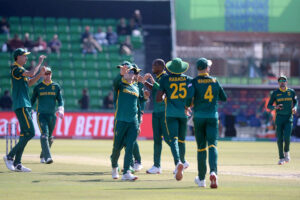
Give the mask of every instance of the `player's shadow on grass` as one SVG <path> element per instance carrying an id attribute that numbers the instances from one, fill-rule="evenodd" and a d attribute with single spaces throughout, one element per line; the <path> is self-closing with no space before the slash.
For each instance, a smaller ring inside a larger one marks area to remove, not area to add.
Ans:
<path id="1" fill-rule="evenodd" d="M 108 172 L 48 172 L 50 173 L 46 173 L 46 175 L 53 175 L 57 176 L 55 175 L 70 176 L 96 176 L 105 175 L 109 175 L 112 173 Z"/>
<path id="2" fill-rule="evenodd" d="M 225 164 L 219 165 L 220 167 L 225 166 L 269 166 L 278 165 L 276 164 L 269 163 L 267 164 L 227 164 L 229 165 Z"/>
<path id="3" fill-rule="evenodd" d="M 188 189 L 195 188 L 195 186 L 186 186 L 184 187 L 155 187 L 143 188 L 137 187 L 139 188 L 133 187 L 135 188 L 125 188 L 109 189 L 103 189 L 106 190 L 127 190 L 125 191 L 132 190 L 173 190 L 184 189 Z"/>

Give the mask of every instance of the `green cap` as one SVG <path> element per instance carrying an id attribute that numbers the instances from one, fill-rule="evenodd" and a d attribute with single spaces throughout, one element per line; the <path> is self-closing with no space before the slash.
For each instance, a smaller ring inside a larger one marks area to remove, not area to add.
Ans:
<path id="1" fill-rule="evenodd" d="M 205 58 L 199 58 L 197 61 L 196 65 L 198 70 L 203 70 L 207 68 L 207 67 L 212 65 L 212 61 Z"/>
<path id="2" fill-rule="evenodd" d="M 18 56 L 24 55 L 28 55 L 32 52 L 28 52 L 24 49 L 22 48 L 18 48 L 14 51 L 13 55 L 15 60 L 16 60 Z"/>
<path id="3" fill-rule="evenodd" d="M 132 67 L 132 64 L 128 61 L 122 61 L 124 62 L 116 67 L 119 68 L 126 65 L 127 66 L 130 68 Z"/>
<path id="4" fill-rule="evenodd" d="M 287 77 L 284 75 L 282 75 L 278 77 L 278 81 L 282 79 L 285 79 L 287 82 Z"/>
<path id="5" fill-rule="evenodd" d="M 139 72 L 143 70 L 139 68 L 137 64 L 133 63 L 132 64 L 133 69 L 136 73 L 140 73 Z"/>
<path id="6" fill-rule="evenodd" d="M 173 59 L 173 60 L 166 63 L 166 68 L 170 73 L 175 74 L 181 74 L 188 70 L 189 66 L 190 65 L 186 62 L 182 61 L 182 59 L 178 58 L 177 58 Z"/>

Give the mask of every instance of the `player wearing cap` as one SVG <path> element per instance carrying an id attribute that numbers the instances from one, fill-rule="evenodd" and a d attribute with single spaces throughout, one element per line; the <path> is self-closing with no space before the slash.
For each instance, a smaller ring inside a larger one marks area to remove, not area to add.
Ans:
<path id="1" fill-rule="evenodd" d="M 154 107 L 152 115 L 152 125 L 153 133 L 154 147 L 153 145 L 154 152 L 153 157 L 154 161 L 154 165 L 149 169 L 147 171 L 148 174 L 158 174 L 162 173 L 161 166 L 160 167 L 161 161 L 162 141 L 164 137 L 164 139 L 169 146 L 169 141 L 166 130 L 165 119 L 165 104 L 162 100 L 162 102 L 156 102 L 155 100 L 157 92 L 159 88 L 159 83 L 162 78 L 166 76 L 167 76 L 167 74 L 165 70 L 165 64 L 164 60 L 160 59 L 155 59 L 152 64 L 152 71 L 156 76 L 154 79 L 150 73 L 145 74 L 144 79 L 150 79 L 150 83 L 146 81 L 145 82 L 145 86 L 152 90 L 153 104 Z"/>
<path id="2" fill-rule="evenodd" d="M 27 57 L 30 53 L 21 48 L 19 48 L 14 51 L 13 55 L 15 61 L 11 67 L 12 96 L 13 100 L 13 109 L 18 119 L 21 130 L 20 135 L 19 141 L 13 149 L 6 155 L 3 158 L 6 164 L 7 168 L 13 171 L 22 172 L 30 172 L 32 169 L 27 168 L 21 164 L 21 160 L 24 149 L 27 144 L 29 140 L 35 136 L 35 132 L 31 115 L 31 104 L 29 96 L 29 87 L 38 81 L 45 71 L 45 67 L 40 68 L 43 61 L 47 56 L 41 55 L 39 58 L 39 62 L 37 66 L 28 71 L 23 67 L 26 63 L 28 59 Z M 40 69 L 40 74 L 36 75 L 39 70 Z"/>
<path id="3" fill-rule="evenodd" d="M 115 109 L 116 109 L 115 113 L 114 136 L 112 153 L 111 157 L 112 169 L 112 177 L 115 179 L 119 178 L 119 174 L 118 161 L 121 149 L 125 146 L 124 167 L 123 173 L 122 180 L 128 180 L 135 181 L 138 177 L 133 175 L 129 169 L 130 165 L 132 161 L 133 147 L 137 137 L 139 129 L 138 114 L 138 108 L 139 100 L 142 96 L 142 92 L 140 90 L 138 85 L 135 81 L 137 75 L 136 72 L 129 62 L 127 62 L 120 66 L 120 75 L 117 76 L 114 81 L 114 90 L 117 94 L 116 93 Z"/>
<path id="4" fill-rule="evenodd" d="M 216 78 L 209 76 L 210 69 L 212 62 L 204 58 L 199 58 L 196 64 L 199 73 L 197 77 L 192 80 L 192 84 L 191 91 L 189 98 L 187 102 L 187 106 L 191 106 L 193 101 L 194 109 L 193 118 L 195 134 L 197 145 L 198 175 L 195 179 L 195 183 L 200 187 L 206 187 L 205 178 L 207 168 L 206 162 L 207 154 L 207 150 L 209 153 L 209 159 L 211 188 L 218 188 L 217 173 L 217 160 L 218 154 L 217 150 L 218 128 L 218 101 L 226 101 L 227 97 L 223 89 L 220 85 Z"/>
<path id="5" fill-rule="evenodd" d="M 41 163 L 51 164 L 53 162 L 52 157 L 50 152 L 50 148 L 53 142 L 52 134 L 55 127 L 56 121 L 56 112 L 60 118 L 63 118 L 64 112 L 64 104 L 63 99 L 61 93 L 61 89 L 58 83 L 52 82 L 52 72 L 51 68 L 47 67 L 44 76 L 44 80 L 40 83 L 34 88 L 31 100 L 32 106 L 37 101 L 36 109 L 37 113 L 37 121 L 41 134 L 40 140 L 41 144 L 42 151 L 40 155 Z M 58 107 L 57 112 L 56 109 L 56 102 L 58 102 Z"/>
<path id="6" fill-rule="evenodd" d="M 190 84 L 191 78 L 183 73 L 187 71 L 189 67 L 188 63 L 183 61 L 179 58 L 176 58 L 166 64 L 166 69 L 171 73 L 168 75 L 163 77 L 160 81 L 160 87 L 157 93 L 156 100 L 159 102 L 161 102 L 165 93 L 165 118 L 166 128 L 175 165 L 176 165 L 175 172 L 174 170 L 176 180 L 179 181 L 183 178 L 183 170 L 185 166 L 188 167 L 188 164 L 185 159 L 185 140 L 187 128 L 187 118 L 185 110 L 186 101 L 188 93 L 188 85 Z"/>
<path id="7" fill-rule="evenodd" d="M 277 142 L 279 154 L 279 160 L 277 164 L 282 165 L 286 162 L 290 162 L 290 152 L 289 154 L 290 146 L 290 138 L 292 130 L 293 114 L 296 113 L 298 104 L 297 97 L 294 90 L 287 87 L 287 76 L 280 76 L 278 79 L 279 88 L 271 93 L 271 96 L 267 107 L 271 110 L 276 110 L 276 117 L 275 121 Z M 275 101 L 276 106 L 273 105 Z M 283 145 L 283 140 L 284 142 L 284 148 Z"/>

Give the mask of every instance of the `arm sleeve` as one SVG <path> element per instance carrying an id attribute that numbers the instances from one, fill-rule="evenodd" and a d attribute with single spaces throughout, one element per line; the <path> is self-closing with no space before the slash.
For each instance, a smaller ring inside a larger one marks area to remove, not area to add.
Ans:
<path id="1" fill-rule="evenodd" d="M 298 107 L 298 100 L 296 95 L 294 91 L 293 103 L 293 107 L 297 109 Z"/>
<path id="2" fill-rule="evenodd" d="M 220 82 L 217 82 L 219 86 L 220 89 L 219 92 L 218 96 L 220 101 L 225 101 L 223 102 L 227 101 L 227 96 L 224 90 L 219 83 Z"/>
<path id="3" fill-rule="evenodd" d="M 34 105 L 38 95 L 37 88 L 37 86 L 36 86 L 33 91 L 33 93 L 31 99 L 31 104 L 33 108 L 33 104 Z"/>
<path id="4" fill-rule="evenodd" d="M 62 96 L 60 87 L 58 87 L 58 91 L 56 99 L 57 99 L 58 103 L 58 107 L 63 106 L 64 106 L 64 102 Z"/>
<path id="5" fill-rule="evenodd" d="M 275 101 L 274 92 L 272 92 L 271 95 L 270 99 L 267 105 L 267 108 L 271 110 L 274 110 L 275 109 L 275 105 L 274 107 L 273 104 Z"/>
<path id="6" fill-rule="evenodd" d="M 17 80 L 19 80 L 24 76 L 22 75 L 26 70 L 23 68 L 14 67 L 14 69 L 13 67 L 11 74 L 12 72 L 12 77 Z"/>

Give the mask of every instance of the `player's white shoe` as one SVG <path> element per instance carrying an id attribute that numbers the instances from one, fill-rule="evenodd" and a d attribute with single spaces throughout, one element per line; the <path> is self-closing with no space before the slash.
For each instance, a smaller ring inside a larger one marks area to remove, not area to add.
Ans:
<path id="1" fill-rule="evenodd" d="M 27 168 L 21 164 L 17 164 L 19 165 L 15 166 L 15 171 L 18 172 L 31 172 L 31 169 L 29 168 Z"/>
<path id="2" fill-rule="evenodd" d="M 45 161 L 46 163 L 45 158 L 41 158 L 40 161 L 40 163 L 45 163 Z"/>
<path id="3" fill-rule="evenodd" d="M 142 164 L 138 163 L 135 163 L 133 167 L 134 169 L 134 171 L 138 172 L 139 171 L 143 168 Z"/>
<path id="4" fill-rule="evenodd" d="M 129 169 L 127 172 L 128 173 L 123 174 L 122 179 L 122 180 L 127 181 L 127 180 L 130 181 L 134 181 L 138 179 L 138 177 L 133 175 L 130 171 Z"/>
<path id="5" fill-rule="evenodd" d="M 194 181 L 195 181 L 196 184 L 200 187 L 206 187 L 206 181 L 204 180 L 200 180 L 198 176 L 196 176 Z"/>
<path id="6" fill-rule="evenodd" d="M 119 170 L 117 166 L 116 168 L 112 168 L 112 178 L 114 179 L 118 179 L 119 177 Z"/>
<path id="7" fill-rule="evenodd" d="M 162 172 L 161 168 L 159 166 L 159 168 L 155 166 L 152 166 L 151 168 L 146 171 L 146 173 L 151 174 L 161 174 Z"/>
<path id="8" fill-rule="evenodd" d="M 216 179 L 218 179 L 216 174 L 214 173 L 216 172 L 211 172 L 210 177 L 211 184 L 210 185 L 211 188 L 217 188 L 218 186 L 218 180 Z"/>
<path id="9" fill-rule="evenodd" d="M 48 158 L 45 163 L 48 164 L 54 163 L 53 162 L 52 158 Z"/>
<path id="10" fill-rule="evenodd" d="M 182 163 L 180 162 L 178 162 L 177 166 L 176 164 L 175 173 L 175 179 L 178 181 L 182 180 L 183 176 L 183 169 L 184 167 Z"/>
<path id="11" fill-rule="evenodd" d="M 13 159 L 8 159 L 6 155 L 2 157 L 4 158 L 3 159 L 5 163 L 7 168 L 12 171 L 16 170 L 15 169 L 14 165 L 13 164 Z"/>
<path id="12" fill-rule="evenodd" d="M 186 169 L 190 166 L 188 162 L 186 161 L 183 163 L 184 169 Z"/>
<path id="13" fill-rule="evenodd" d="M 285 158 L 281 159 L 278 161 L 278 165 L 283 165 L 285 163 L 285 159 L 283 159 Z"/>
<path id="14" fill-rule="evenodd" d="M 290 153 L 288 152 L 284 152 L 284 159 L 287 164 L 291 159 L 290 156 Z"/>

